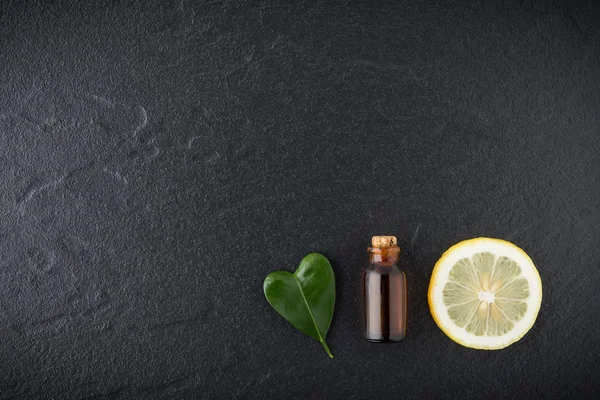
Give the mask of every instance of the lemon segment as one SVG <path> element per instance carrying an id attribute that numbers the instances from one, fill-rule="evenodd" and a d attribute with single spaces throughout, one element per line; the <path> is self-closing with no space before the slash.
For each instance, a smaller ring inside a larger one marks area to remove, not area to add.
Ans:
<path id="1" fill-rule="evenodd" d="M 517 246 L 504 240 L 488 238 L 477 238 L 458 243 L 443 254 L 434 267 L 430 283 L 428 297 L 430 310 L 435 321 L 441 330 L 454 341 L 464 346 L 479 349 L 501 349 L 519 340 L 529 331 L 536 319 L 542 301 L 542 288 L 540 276 L 529 256 Z"/>

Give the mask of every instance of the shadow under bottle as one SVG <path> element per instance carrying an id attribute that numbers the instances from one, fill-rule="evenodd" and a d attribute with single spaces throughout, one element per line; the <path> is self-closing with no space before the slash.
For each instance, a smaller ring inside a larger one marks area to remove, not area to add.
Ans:
<path id="1" fill-rule="evenodd" d="M 367 341 L 392 343 L 401 341 L 405 337 L 406 331 L 407 301 L 407 294 L 406 275 L 398 266 L 398 262 L 400 250 L 395 237 L 373 237 L 373 246 L 368 249 L 370 256 L 370 264 L 363 270 L 362 282 L 364 309 L 364 335 Z M 377 238 L 388 238 L 383 241 Z"/>

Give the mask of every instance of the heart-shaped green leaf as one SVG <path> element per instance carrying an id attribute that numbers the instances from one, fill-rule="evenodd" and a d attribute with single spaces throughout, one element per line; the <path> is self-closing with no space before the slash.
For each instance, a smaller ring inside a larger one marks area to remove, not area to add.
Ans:
<path id="1" fill-rule="evenodd" d="M 302 259 L 301 263 L 293 274 L 286 271 L 276 271 L 269 274 L 264 280 L 264 292 L 267 299 L 274 309 L 297 329 L 321 343 L 329 356 L 334 358 L 325 341 L 325 337 L 328 331 L 333 315 L 335 303 L 335 277 L 331 265 L 326 257 L 318 253 L 310 253 Z"/>

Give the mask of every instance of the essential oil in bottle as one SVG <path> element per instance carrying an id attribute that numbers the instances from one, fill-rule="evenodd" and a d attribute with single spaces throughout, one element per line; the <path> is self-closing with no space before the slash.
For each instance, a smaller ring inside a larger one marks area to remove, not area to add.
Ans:
<path id="1" fill-rule="evenodd" d="M 393 236 L 373 236 L 372 241 L 372 247 L 368 248 L 370 256 L 370 264 L 363 270 L 362 281 L 364 308 L 364 334 L 367 341 L 372 342 L 398 342 L 404 338 L 406 332 L 407 298 L 406 276 L 404 272 L 399 269 L 398 264 L 400 249 L 397 245 L 397 239 Z"/>

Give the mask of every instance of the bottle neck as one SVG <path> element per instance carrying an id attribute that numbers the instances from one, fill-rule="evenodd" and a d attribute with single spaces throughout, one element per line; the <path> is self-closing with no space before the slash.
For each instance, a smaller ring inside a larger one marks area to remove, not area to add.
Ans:
<path id="1" fill-rule="evenodd" d="M 386 266 L 391 266 L 397 264 L 399 258 L 400 248 L 397 246 L 391 246 L 389 247 L 372 247 L 368 248 L 370 255 L 370 261 L 372 264 L 377 263 Z"/>

